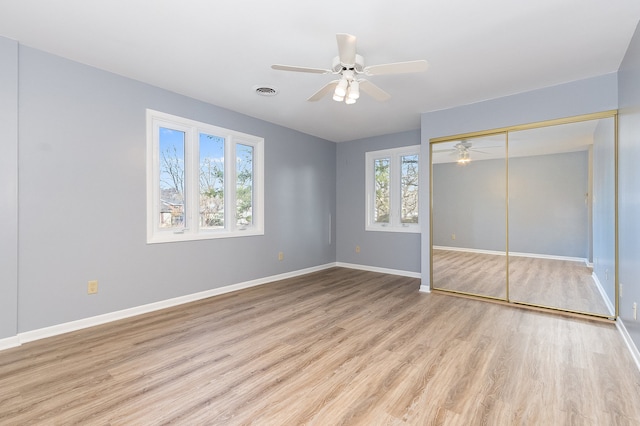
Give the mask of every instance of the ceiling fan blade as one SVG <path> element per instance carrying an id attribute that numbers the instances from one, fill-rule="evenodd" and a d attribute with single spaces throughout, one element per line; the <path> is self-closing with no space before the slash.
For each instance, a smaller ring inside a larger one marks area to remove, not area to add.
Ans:
<path id="1" fill-rule="evenodd" d="M 306 100 L 309 101 L 314 102 L 319 100 L 328 94 L 333 92 L 339 81 L 340 80 L 336 80 L 329 83 L 324 86 L 310 97 Z"/>
<path id="2" fill-rule="evenodd" d="M 381 101 L 385 101 L 391 98 L 389 94 L 374 84 L 366 80 L 360 80 L 359 83 L 359 89 L 363 92 L 367 94 L 376 100 Z"/>
<path id="3" fill-rule="evenodd" d="M 364 73 L 368 75 L 401 74 L 408 73 L 425 72 L 428 68 L 428 62 L 425 60 L 417 60 L 415 61 L 401 62 L 369 66 L 364 68 Z"/>
<path id="4" fill-rule="evenodd" d="M 332 71 L 324 69 L 312 68 L 296 66 L 283 65 L 275 64 L 270 67 L 275 70 L 291 71 L 298 72 L 310 73 L 323 74 L 327 74 Z"/>
<path id="5" fill-rule="evenodd" d="M 350 68 L 355 65 L 356 57 L 356 37 L 352 35 L 344 33 L 336 34 L 340 61 L 343 66 Z"/>

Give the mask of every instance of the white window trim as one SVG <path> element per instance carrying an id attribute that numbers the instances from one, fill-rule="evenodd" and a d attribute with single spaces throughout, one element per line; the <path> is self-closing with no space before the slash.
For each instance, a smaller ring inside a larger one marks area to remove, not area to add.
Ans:
<path id="1" fill-rule="evenodd" d="M 146 109 L 147 133 L 147 243 L 162 243 L 259 235 L 264 235 L 264 138 L 231 130 L 153 110 Z M 159 182 L 160 172 L 158 133 L 160 126 L 185 131 L 185 169 L 186 227 L 180 230 L 172 229 L 163 230 L 159 226 L 160 215 L 159 206 Z M 199 224 L 199 208 L 197 207 L 199 198 L 199 133 L 205 133 L 225 138 L 225 214 L 225 229 L 200 229 Z M 252 225 L 245 227 L 238 227 L 235 218 L 236 169 L 235 164 L 235 148 L 237 144 L 252 146 L 254 150 L 253 167 L 253 206 Z"/>
<path id="2" fill-rule="evenodd" d="M 392 232 L 421 233 L 420 223 L 405 223 L 401 223 L 401 198 L 400 187 L 401 171 L 400 160 L 402 156 L 411 155 L 418 155 L 418 173 L 422 173 L 422 161 L 420 153 L 420 145 L 416 145 L 397 148 L 366 152 L 365 157 L 366 165 L 365 165 L 366 209 L 365 230 L 370 231 Z M 375 160 L 384 158 L 390 159 L 390 220 L 388 224 L 374 223 L 375 201 L 375 189 L 374 164 Z M 419 222 L 420 222 L 422 215 L 419 208 Z"/>

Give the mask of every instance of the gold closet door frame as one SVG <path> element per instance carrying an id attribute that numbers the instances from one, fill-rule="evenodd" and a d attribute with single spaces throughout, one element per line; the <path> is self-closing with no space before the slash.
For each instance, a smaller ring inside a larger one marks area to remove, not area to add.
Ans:
<path id="1" fill-rule="evenodd" d="M 619 272 L 618 209 L 618 110 L 610 110 L 601 112 L 503 127 L 482 131 L 471 132 L 429 139 L 429 204 L 430 214 L 429 218 L 430 244 L 430 287 L 431 291 L 506 304 L 512 306 L 518 306 L 542 311 L 560 313 L 582 317 L 587 317 L 609 321 L 615 321 L 619 314 L 619 284 L 618 280 Z M 508 206 L 509 184 L 509 133 L 511 132 L 601 119 L 614 118 L 614 246 L 614 305 L 615 311 L 614 316 L 559 308 L 518 301 L 510 301 L 509 286 L 509 210 Z M 493 136 L 505 133 L 506 153 L 505 165 L 506 181 L 505 207 L 506 215 L 505 225 L 506 229 L 506 298 L 479 295 L 462 291 L 438 288 L 434 288 L 433 274 L 433 146 L 441 143 L 464 139 L 468 139 L 486 136 Z"/>

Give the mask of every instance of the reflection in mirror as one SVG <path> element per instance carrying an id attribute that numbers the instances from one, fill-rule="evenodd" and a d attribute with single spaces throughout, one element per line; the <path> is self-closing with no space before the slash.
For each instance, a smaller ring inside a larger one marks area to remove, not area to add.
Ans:
<path id="1" fill-rule="evenodd" d="M 614 117 L 601 119 L 509 132 L 509 208 L 509 293 L 511 301 L 607 316 L 614 314 L 615 282 L 615 144 Z"/>
<path id="2" fill-rule="evenodd" d="M 431 144 L 432 176 L 432 283 L 433 288 L 502 299 L 506 299 L 506 154 L 506 134 L 493 135 Z"/>

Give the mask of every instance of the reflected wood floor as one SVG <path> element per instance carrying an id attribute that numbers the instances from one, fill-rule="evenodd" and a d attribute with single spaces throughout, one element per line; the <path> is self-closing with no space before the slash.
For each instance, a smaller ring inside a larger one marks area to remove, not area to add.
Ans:
<path id="1" fill-rule="evenodd" d="M 609 309 L 602 297 L 592 276 L 592 268 L 588 267 L 582 262 L 514 256 L 510 256 L 509 299 L 514 301 L 580 312 L 610 315 Z M 501 255 L 433 249 L 433 275 L 434 287 L 506 299 L 506 257 Z"/>
<path id="2" fill-rule="evenodd" d="M 30 343 L 0 352 L 0 425 L 44 424 L 121 425 L 183 424 L 188 425 L 290 425 L 307 424 L 330 425 L 549 425 L 582 424 L 589 425 L 640 424 L 640 375 L 614 325 L 564 317 L 439 294 L 420 293 L 418 279 L 340 268 L 334 268 Z"/>

